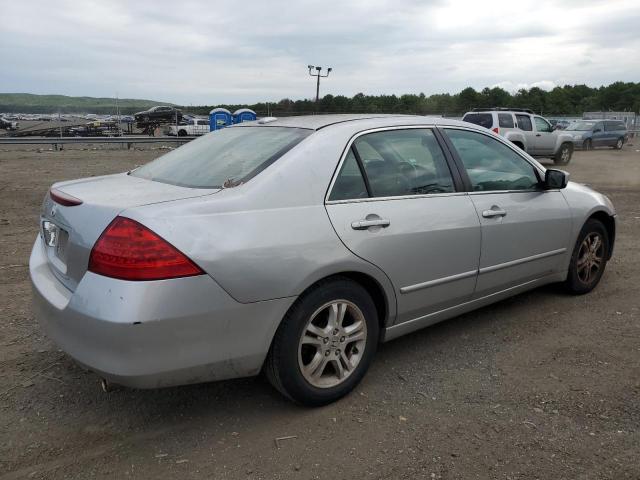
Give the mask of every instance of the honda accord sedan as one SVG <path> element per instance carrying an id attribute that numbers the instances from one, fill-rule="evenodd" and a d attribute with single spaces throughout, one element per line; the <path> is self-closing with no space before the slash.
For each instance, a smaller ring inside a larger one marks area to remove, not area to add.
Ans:
<path id="1" fill-rule="evenodd" d="M 280 392 L 297 402 L 313 406 L 332 402 L 351 391 L 364 376 L 380 343 L 547 283 L 556 283 L 572 294 L 586 294 L 598 284 L 614 248 L 616 213 L 608 197 L 569 180 L 566 172 L 546 168 L 509 142 L 483 128 L 453 120 L 415 116 L 332 115 L 259 120 L 212 132 L 130 172 L 58 183 L 46 195 L 30 263 L 37 317 L 49 336 L 76 361 L 113 384 L 151 388 L 265 374 Z"/>

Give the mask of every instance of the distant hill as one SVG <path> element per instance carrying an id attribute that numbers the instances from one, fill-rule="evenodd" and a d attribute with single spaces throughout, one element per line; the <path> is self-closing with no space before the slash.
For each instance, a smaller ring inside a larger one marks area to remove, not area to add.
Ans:
<path id="1" fill-rule="evenodd" d="M 0 93 L 0 112 L 15 113 L 85 113 L 112 114 L 116 113 L 116 98 L 75 97 L 60 95 L 40 95 L 24 93 Z M 147 109 L 156 105 L 171 105 L 171 103 L 140 99 L 118 99 L 118 103 L 121 113 L 127 114 Z"/>

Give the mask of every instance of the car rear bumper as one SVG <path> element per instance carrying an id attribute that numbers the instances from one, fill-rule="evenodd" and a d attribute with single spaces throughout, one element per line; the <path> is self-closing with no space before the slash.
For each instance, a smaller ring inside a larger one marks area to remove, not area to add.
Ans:
<path id="1" fill-rule="evenodd" d="M 152 388 L 255 375 L 259 372 L 278 324 L 295 298 L 289 298 L 244 304 L 235 301 L 208 275 L 160 281 L 140 282 L 122 281 L 87 272 L 72 293 L 51 272 L 40 236 L 34 244 L 30 260 L 30 275 L 33 287 L 36 317 L 50 338 L 80 363 L 113 383 L 139 388 Z"/>

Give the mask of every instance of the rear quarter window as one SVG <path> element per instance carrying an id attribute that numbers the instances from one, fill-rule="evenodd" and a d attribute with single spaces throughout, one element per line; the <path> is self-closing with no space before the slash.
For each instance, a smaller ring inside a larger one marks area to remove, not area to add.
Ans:
<path id="1" fill-rule="evenodd" d="M 470 113 L 463 116 L 463 121 L 471 123 L 482 126 L 489 129 L 493 127 L 493 117 L 491 113 Z"/>
<path id="2" fill-rule="evenodd" d="M 608 131 L 615 131 L 626 130 L 626 129 L 625 125 L 621 122 L 608 122 L 606 123 L 605 124 L 605 130 Z"/>

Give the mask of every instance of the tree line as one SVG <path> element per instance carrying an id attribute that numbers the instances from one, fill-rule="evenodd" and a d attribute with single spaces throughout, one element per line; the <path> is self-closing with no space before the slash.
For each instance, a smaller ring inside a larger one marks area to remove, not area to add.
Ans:
<path id="1" fill-rule="evenodd" d="M 430 114 L 459 116 L 475 107 L 508 107 L 529 108 L 542 115 L 581 115 L 586 111 L 627 111 L 640 112 L 640 82 L 616 82 L 606 86 L 592 87 L 585 85 L 567 85 L 547 91 L 534 87 L 511 93 L 499 87 L 485 88 L 479 91 L 469 87 L 455 94 L 444 93 L 427 96 L 423 93 L 396 95 L 366 95 L 360 92 L 352 97 L 327 94 L 317 104 L 311 99 L 294 100 L 286 98 L 278 102 L 234 105 L 181 106 L 184 112 L 206 115 L 213 107 L 224 107 L 233 112 L 237 109 L 249 107 L 261 115 L 279 116 L 316 113 L 381 113 Z M 115 98 L 69 97 L 57 95 L 8 94 L 0 93 L 0 112 L 41 113 L 81 113 L 116 114 Z M 162 103 L 149 100 L 119 99 L 120 113 L 130 114 Z"/>
<path id="2" fill-rule="evenodd" d="M 261 102 L 251 105 L 215 105 L 233 111 L 239 108 L 251 108 L 260 115 L 291 115 L 311 113 L 379 113 L 432 114 L 456 116 L 477 107 L 502 107 L 529 108 L 542 115 L 574 115 L 581 116 L 584 111 L 640 111 L 640 82 L 616 82 L 607 86 L 591 87 L 583 84 L 559 86 L 549 91 L 536 87 L 519 90 L 513 94 L 499 87 L 485 88 L 479 91 L 469 87 L 455 94 L 436 94 L 427 96 L 423 93 L 418 94 L 390 95 L 366 95 L 360 92 L 352 97 L 327 94 L 319 100 L 318 105 L 311 99 L 293 100 L 286 98 L 274 103 Z M 207 114 L 213 106 L 185 107 L 186 110 L 201 114 Z"/>

